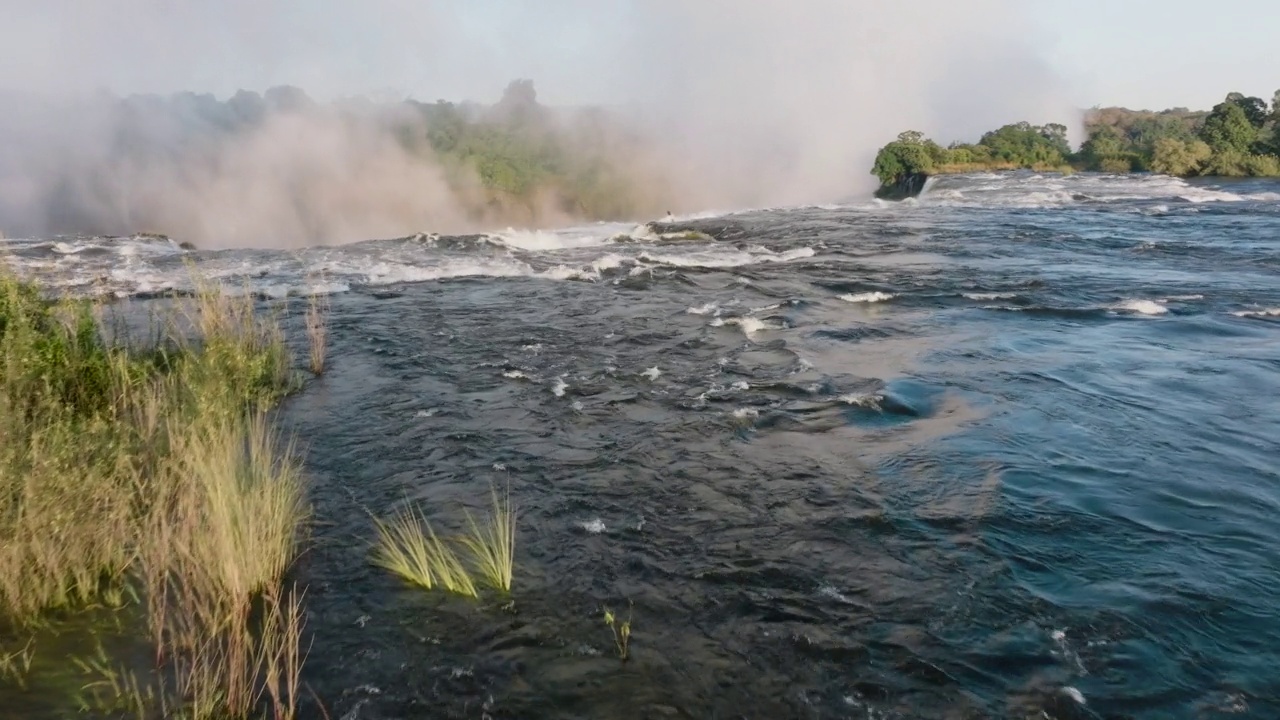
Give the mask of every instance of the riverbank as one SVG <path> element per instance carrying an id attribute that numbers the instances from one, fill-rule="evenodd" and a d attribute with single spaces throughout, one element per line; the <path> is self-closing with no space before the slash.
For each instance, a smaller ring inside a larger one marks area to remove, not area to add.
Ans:
<path id="1" fill-rule="evenodd" d="M 256 308 L 253 296 L 236 296 L 216 285 L 200 283 L 195 296 L 176 302 L 169 317 L 153 318 L 144 337 L 134 337 L 114 307 L 98 301 L 47 299 L 37 286 L 0 272 L 0 596 L 0 683 L 31 691 L 7 698 L 6 705 L 28 702 L 26 716 L 60 716 L 76 711 L 104 714 L 242 718 L 267 710 L 277 718 L 293 717 L 298 700 L 303 621 L 302 596 L 283 581 L 307 531 L 309 511 L 299 457 L 271 423 L 267 411 L 298 386 L 287 345 L 274 318 Z M 76 625 L 82 628 L 74 652 L 60 658 L 58 635 Z M 150 662 L 104 650 L 104 643 L 149 648 Z M 95 616 L 87 630 L 80 619 Z"/>

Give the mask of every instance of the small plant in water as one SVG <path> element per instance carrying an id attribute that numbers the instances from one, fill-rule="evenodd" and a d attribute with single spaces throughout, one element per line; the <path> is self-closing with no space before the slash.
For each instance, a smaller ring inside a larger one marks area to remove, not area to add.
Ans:
<path id="1" fill-rule="evenodd" d="M 610 627 L 618 654 L 621 661 L 626 662 L 629 658 L 629 642 L 631 634 L 633 603 L 629 603 L 628 615 L 626 620 L 619 622 L 617 617 L 606 605 L 603 609 L 604 623 Z"/>

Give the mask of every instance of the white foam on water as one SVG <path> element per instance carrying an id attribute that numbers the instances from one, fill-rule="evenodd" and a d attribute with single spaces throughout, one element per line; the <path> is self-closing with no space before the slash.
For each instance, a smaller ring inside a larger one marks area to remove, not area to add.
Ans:
<path id="1" fill-rule="evenodd" d="M 829 585 L 826 585 L 819 588 L 818 595 L 829 598 L 846 605 L 852 605 L 855 603 L 846 596 L 839 592 L 837 588 Z"/>
<path id="2" fill-rule="evenodd" d="M 551 389 L 551 391 L 555 397 L 563 397 L 569 386 L 562 377 L 557 377 L 553 382 Z"/>
<path id="3" fill-rule="evenodd" d="M 897 295 L 876 291 L 860 293 L 840 295 L 839 299 L 852 303 L 874 303 L 885 302 L 894 299 Z"/>
<path id="4" fill-rule="evenodd" d="M 1070 686 L 1066 686 L 1062 688 L 1064 694 L 1065 694 L 1078 704 L 1082 706 L 1088 705 L 1082 692 L 1075 688 Z"/>
<path id="5" fill-rule="evenodd" d="M 521 371 L 517 370 L 513 370 L 509 371 L 503 372 L 502 377 L 510 379 L 529 379 L 528 375 Z"/>
<path id="6" fill-rule="evenodd" d="M 750 384 L 746 381 L 741 381 L 741 380 L 733 383 L 730 387 L 734 390 L 741 391 L 745 391 L 750 390 Z"/>
<path id="7" fill-rule="evenodd" d="M 662 376 L 662 371 L 656 366 L 655 366 L 644 371 L 640 375 L 647 378 L 652 382 L 658 380 Z"/>
<path id="8" fill-rule="evenodd" d="M 389 261 L 379 261 L 354 270 L 364 276 L 366 284 L 377 286 L 473 276 L 502 277 L 535 276 L 535 271 L 528 264 L 513 260 L 466 259 L 462 260 L 447 260 L 441 264 L 428 266 Z M 350 272 L 344 268 L 335 268 L 339 272 Z"/>
<path id="9" fill-rule="evenodd" d="M 719 307 L 715 302 L 710 302 L 698 307 L 690 307 L 685 310 L 687 314 L 703 316 L 715 313 Z"/>
<path id="10" fill-rule="evenodd" d="M 1142 299 L 1128 299 L 1111 306 L 1111 309 L 1115 311 L 1127 312 L 1150 316 L 1154 316 L 1166 314 L 1170 311 L 1168 308 L 1158 302 Z"/>
<path id="11" fill-rule="evenodd" d="M 580 528 L 589 534 L 594 535 L 603 534 L 607 529 L 605 523 L 599 518 L 593 518 L 593 519 L 576 523 Z"/>
<path id="12" fill-rule="evenodd" d="M 710 325 L 713 327 L 720 327 L 728 325 L 735 325 L 740 327 L 745 335 L 750 339 L 760 332 L 766 330 L 778 330 L 782 329 L 780 326 L 763 321 L 753 317 L 746 317 L 724 318 L 717 318 L 711 321 Z"/>
<path id="13" fill-rule="evenodd" d="M 1242 202 L 1246 200 L 1244 196 L 1234 193 L 1190 186 L 1176 197 L 1194 204 L 1212 202 Z"/>
<path id="14" fill-rule="evenodd" d="M 872 408 L 879 408 L 884 396 L 880 394 L 865 394 L 851 393 L 840 396 L 838 400 L 848 405 Z"/>
<path id="15" fill-rule="evenodd" d="M 502 232 L 487 235 L 491 240 L 511 248 L 533 251 L 551 251 L 605 245 L 615 242 L 614 238 L 626 232 L 629 226 L 618 224 L 602 225 L 596 226 L 584 226 L 553 230 L 522 229 L 510 228 Z"/>
<path id="16" fill-rule="evenodd" d="M 1189 294 L 1185 295 L 1175 295 L 1160 299 L 1158 302 L 1162 303 L 1177 302 L 1188 302 L 1202 300 L 1206 297 L 1202 294 Z"/>
<path id="17" fill-rule="evenodd" d="M 1234 316 L 1243 318 L 1256 317 L 1280 317 L 1280 308 L 1269 308 L 1269 309 L 1237 311 L 1230 313 Z"/>
<path id="18" fill-rule="evenodd" d="M 1018 293 L 964 293 L 962 297 L 977 301 L 985 301 L 1011 299 L 1018 297 Z"/>
<path id="19" fill-rule="evenodd" d="M 621 267 L 624 263 L 635 262 L 632 258 L 613 253 L 609 253 L 585 265 L 561 265 L 536 274 L 539 277 L 560 280 L 598 280 L 605 271 Z"/>
<path id="20" fill-rule="evenodd" d="M 779 253 L 765 250 L 743 251 L 704 250 L 685 253 L 662 253 L 644 252 L 637 257 L 645 262 L 676 267 L 699 268 L 728 268 L 763 263 L 778 263 L 813 257 L 816 252 L 813 248 L 803 247 Z"/>
<path id="21" fill-rule="evenodd" d="M 759 415 L 759 411 L 754 408 L 738 408 L 731 413 L 733 418 L 740 420 L 749 420 L 757 418 Z"/>

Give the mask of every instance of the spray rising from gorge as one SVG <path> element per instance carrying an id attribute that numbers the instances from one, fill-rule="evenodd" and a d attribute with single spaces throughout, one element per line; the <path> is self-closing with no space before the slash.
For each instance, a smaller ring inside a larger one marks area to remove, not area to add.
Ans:
<path id="1" fill-rule="evenodd" d="M 105 10 L 90 3 L 65 1 L 7 11 L 15 41 L 0 49 L 6 115 L 0 121 L 0 230 L 11 235 L 159 232 L 206 247 L 331 244 L 420 232 L 462 232 L 515 225 L 548 227 L 577 220 L 650 218 L 663 213 L 828 202 L 866 194 L 875 184 L 866 172 L 876 148 L 906 124 L 941 138 L 959 138 L 1007 120 L 1075 121 L 1065 89 L 1023 40 L 1032 35 L 1014 2 L 988 0 L 961 10 L 933 0 L 893 11 L 868 2 L 821 0 L 785 7 L 775 2 L 564 2 L 535 9 L 494 1 L 467 10 L 439 3 L 379 2 L 364 10 L 335 8 L 266 12 L 245 3 L 147 13 L 139 0 Z M 398 90 L 368 99 L 369 92 L 390 86 Z M 532 76 L 537 86 L 507 83 Z"/>

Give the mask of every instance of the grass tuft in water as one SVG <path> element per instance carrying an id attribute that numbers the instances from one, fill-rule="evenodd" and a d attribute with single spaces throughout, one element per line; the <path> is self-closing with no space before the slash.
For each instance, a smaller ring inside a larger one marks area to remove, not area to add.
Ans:
<path id="1" fill-rule="evenodd" d="M 21 648 L 11 652 L 0 647 L 0 681 L 6 681 L 12 683 L 22 690 L 26 690 L 26 679 L 34 659 L 33 638 Z"/>
<path id="2" fill-rule="evenodd" d="M 516 511 L 511 502 L 509 488 L 500 499 L 496 489 L 491 487 L 492 507 L 489 515 L 482 524 L 477 522 L 470 512 L 466 513 L 470 533 L 459 540 L 467 549 L 479 574 L 495 589 L 509 593 L 511 588 L 513 575 L 516 526 Z"/>
<path id="3" fill-rule="evenodd" d="M 439 538 L 421 513 L 413 509 L 402 509 L 390 520 L 385 522 L 375 519 L 379 537 L 375 552 L 375 563 L 408 581 L 427 589 L 433 589 L 438 586 L 454 593 L 474 598 L 479 597 L 474 581 L 455 553 Z"/>
<path id="4" fill-rule="evenodd" d="M 308 339 L 310 368 L 312 373 L 318 376 L 323 374 L 326 363 L 329 303 L 328 296 L 314 291 L 310 296 L 305 319 Z"/>

